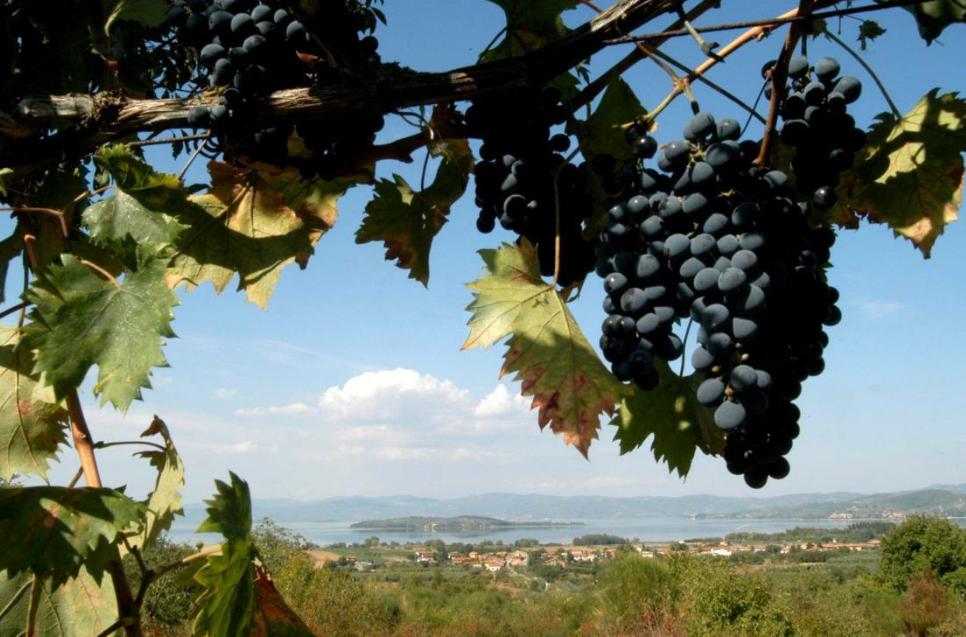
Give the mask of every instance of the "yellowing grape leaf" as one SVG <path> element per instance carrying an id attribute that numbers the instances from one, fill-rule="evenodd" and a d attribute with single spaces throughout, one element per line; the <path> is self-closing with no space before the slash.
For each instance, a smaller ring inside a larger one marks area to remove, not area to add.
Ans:
<path id="1" fill-rule="evenodd" d="M 175 175 L 159 173 L 124 145 L 102 147 L 94 157 L 95 164 L 114 178 L 116 193 L 97 202 L 84 211 L 82 218 L 90 233 L 91 239 L 96 245 L 121 244 L 130 239 L 142 246 L 147 244 L 160 247 L 173 244 L 185 227 L 170 213 L 189 205 L 187 199 L 189 192 Z"/>
<path id="2" fill-rule="evenodd" d="M 141 259 L 136 270 L 126 272 L 122 280 L 108 281 L 74 256 L 63 255 L 63 265 L 49 266 L 28 291 L 25 298 L 36 306 L 30 315 L 32 321 L 25 329 L 24 345 L 36 351 L 34 372 L 43 374 L 44 381 L 52 387 L 58 400 L 80 386 L 88 370 L 96 364 L 100 370 L 93 392 L 101 397 L 101 404 L 110 402 L 121 411 L 126 411 L 132 401 L 141 398 L 141 388 L 150 388 L 151 367 L 168 365 L 161 350 L 165 338 L 175 336 L 170 326 L 177 298 L 165 283 L 165 259 L 150 257 Z"/>
<path id="3" fill-rule="evenodd" d="M 239 279 L 238 290 L 245 290 L 249 301 L 265 309 L 283 268 L 295 261 L 304 269 L 317 241 L 334 225 L 337 215 L 337 200 L 353 185 L 365 181 L 365 177 L 338 179 L 330 182 L 304 179 L 298 171 L 260 164 L 246 171 L 217 161 L 209 165 L 213 185 L 209 193 L 190 198 L 197 206 L 178 214 L 179 221 L 190 227 L 179 238 L 168 276 L 169 286 L 183 284 L 193 287 L 209 280 L 220 294 L 237 272 Z"/>
<path id="4" fill-rule="evenodd" d="M 49 578 L 57 584 L 78 575 L 82 565 L 98 582 L 116 553 L 112 548 L 122 534 L 138 530 L 144 513 L 143 505 L 114 490 L 97 488 L 33 487 L 0 489 L 0 538 L 15 539 L 0 552 L 0 570 L 14 576 L 22 572 L 30 572 L 45 580 Z"/>
<path id="5" fill-rule="evenodd" d="M 155 416 L 148 428 L 140 435 L 144 437 L 159 436 L 165 450 L 155 449 L 137 453 L 140 457 L 148 459 L 150 463 L 157 471 L 155 486 L 146 503 L 146 516 L 143 530 L 136 536 L 129 538 L 129 544 L 134 547 L 143 548 L 152 544 L 158 536 L 169 528 L 176 515 L 182 514 L 182 497 L 180 491 L 184 487 L 185 467 L 175 447 L 166 424 L 159 418 Z"/>
<path id="6" fill-rule="evenodd" d="M 906 237 L 928 258 L 933 245 L 948 224 L 956 220 L 963 200 L 964 164 L 962 154 L 966 149 L 966 102 L 953 92 L 941 96 L 935 88 L 920 100 L 917 105 L 899 120 L 890 114 L 882 114 L 870 131 L 866 148 L 857 158 L 854 168 L 842 176 L 842 184 L 839 189 L 841 200 L 831 214 L 832 221 L 847 227 L 857 228 L 861 217 L 876 223 L 887 223 L 896 234 Z"/>
<path id="7" fill-rule="evenodd" d="M 11 480 L 14 474 L 30 474 L 45 477 L 50 459 L 56 456 L 58 447 L 67 441 L 64 431 L 67 420 L 67 413 L 55 400 L 52 390 L 38 383 L 36 377 L 31 374 L 32 362 L 29 350 L 19 347 L 19 334 L 16 329 L 0 326 L 0 479 Z"/>
<path id="8" fill-rule="evenodd" d="M 662 362 L 658 367 L 660 375 L 660 385 L 653 391 L 634 390 L 633 394 L 625 398 L 611 424 L 617 428 L 614 439 L 619 441 L 622 456 L 641 447 L 652 435 L 651 448 L 656 460 L 666 462 L 670 472 L 676 471 L 682 479 L 688 474 L 696 451 L 700 450 L 707 454 L 717 454 L 723 450 L 724 438 L 722 432 L 713 423 L 711 412 L 697 401 L 695 393 L 698 380 L 693 377 L 678 377 L 667 364 Z"/>
<path id="9" fill-rule="evenodd" d="M 118 614 L 112 582 L 109 577 L 103 577 L 99 585 L 84 568 L 78 575 L 57 586 L 50 581 L 42 582 L 38 598 L 34 626 L 34 635 L 48 637 L 97 637 L 118 619 Z M 30 587 L 34 576 L 24 573 L 12 577 L 0 571 L 0 607 L 7 610 L 0 618 L 0 635 L 7 637 L 26 634 L 30 601 Z"/>
<path id="10" fill-rule="evenodd" d="M 541 428 L 548 426 L 586 456 L 593 440 L 597 438 L 601 413 L 611 414 L 626 390 L 603 365 L 571 314 L 564 299 L 553 286 L 541 280 L 536 250 L 527 241 L 518 246 L 504 245 L 499 250 L 480 250 L 487 271 L 482 277 L 467 286 L 475 291 L 475 298 L 467 309 L 471 312 L 470 333 L 462 348 L 488 347 L 509 336 L 502 374 L 516 373 L 515 380 L 521 380 L 523 396 L 533 396 L 533 408 L 539 408 L 538 423 Z"/>
<path id="11" fill-rule="evenodd" d="M 251 542 L 251 504 L 248 484 L 230 472 L 230 484 L 216 480 L 217 495 L 206 502 L 208 517 L 196 530 L 200 533 L 221 533 L 225 538 L 220 555 L 209 556 L 205 564 L 195 575 L 194 580 L 205 588 L 196 601 L 197 610 L 193 625 L 193 634 L 208 637 L 233 637 L 249 634 L 253 622 L 254 604 L 254 565 L 255 549 Z"/>
<path id="12" fill-rule="evenodd" d="M 447 220 L 451 206 L 465 193 L 473 163 L 471 150 L 466 140 L 443 140 L 431 148 L 433 156 L 443 156 L 434 182 L 424 190 L 415 192 L 403 177 L 394 174 L 394 181 L 383 179 L 375 185 L 375 199 L 368 204 L 365 218 L 355 238 L 359 244 L 382 240 L 386 248 L 386 260 L 396 259 L 398 267 L 410 270 L 410 277 L 428 286 L 429 274 L 429 258 L 433 240 Z"/>

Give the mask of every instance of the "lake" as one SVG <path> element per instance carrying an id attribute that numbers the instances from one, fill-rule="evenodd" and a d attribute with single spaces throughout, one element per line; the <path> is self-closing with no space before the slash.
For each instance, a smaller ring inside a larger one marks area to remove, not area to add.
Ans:
<path id="1" fill-rule="evenodd" d="M 437 539 L 447 542 L 475 543 L 484 540 L 501 540 L 506 544 L 522 538 L 533 538 L 542 543 L 570 543 L 574 537 L 590 534 L 605 533 L 642 541 L 663 542 L 702 537 L 719 537 L 736 532 L 778 533 L 795 527 L 830 528 L 842 528 L 859 520 L 695 519 L 676 517 L 571 520 L 575 522 L 583 522 L 583 526 L 536 528 L 502 529 L 487 532 L 461 533 L 423 533 L 355 530 L 350 528 L 351 522 L 288 522 L 276 520 L 278 524 L 300 534 L 310 541 L 321 546 L 337 543 L 359 543 L 374 535 L 384 542 L 416 542 Z M 200 535 L 193 532 L 201 520 L 179 518 L 170 531 L 172 541 L 194 541 L 217 542 L 219 537 L 207 534 Z M 954 521 L 966 527 L 966 518 Z"/>

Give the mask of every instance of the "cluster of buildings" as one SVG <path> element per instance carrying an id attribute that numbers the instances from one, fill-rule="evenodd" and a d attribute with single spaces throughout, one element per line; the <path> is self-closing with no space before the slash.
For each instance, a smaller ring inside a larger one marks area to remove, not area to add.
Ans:
<path id="1" fill-rule="evenodd" d="M 472 551 L 465 553 L 452 552 L 447 554 L 447 559 L 452 566 L 465 566 L 482 569 L 491 572 L 497 572 L 504 569 L 527 567 L 529 563 L 529 554 L 521 549 L 512 551 L 482 552 Z M 415 563 L 429 566 L 438 564 L 437 555 L 434 551 L 416 550 L 414 556 Z"/>
<path id="2" fill-rule="evenodd" d="M 843 543 L 835 541 L 827 543 L 800 542 L 777 545 L 755 544 L 730 544 L 724 541 L 717 544 L 707 544 L 682 542 L 651 547 L 640 544 L 631 545 L 644 558 L 666 557 L 672 554 L 686 552 L 694 554 L 727 558 L 739 553 L 778 553 L 786 555 L 796 552 L 806 552 L 815 553 L 846 550 L 855 552 L 878 549 L 880 545 L 879 539 L 858 543 Z M 524 568 L 530 565 L 530 553 L 522 550 L 509 550 L 493 552 L 450 552 L 445 556 L 450 565 L 480 569 L 495 573 L 507 569 Z M 618 552 L 616 547 L 575 547 L 544 548 L 538 558 L 546 566 L 564 567 L 576 563 L 592 563 L 615 558 Z M 433 550 L 415 550 L 413 559 L 419 565 L 434 566 L 439 563 L 438 553 Z"/>

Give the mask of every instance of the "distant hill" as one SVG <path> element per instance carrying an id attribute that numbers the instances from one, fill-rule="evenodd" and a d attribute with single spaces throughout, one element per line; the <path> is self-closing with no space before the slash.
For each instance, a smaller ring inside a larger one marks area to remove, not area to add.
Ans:
<path id="1" fill-rule="evenodd" d="M 418 516 L 403 517 L 379 520 L 368 520 L 352 524 L 350 528 L 358 530 L 389 531 L 434 532 L 450 532 L 460 533 L 527 528 L 542 528 L 582 526 L 582 523 L 566 522 L 536 521 L 514 522 L 495 518 L 480 516 L 430 517 Z"/>
<path id="2" fill-rule="evenodd" d="M 700 517 L 718 517 L 768 519 L 819 519 L 836 518 L 877 519 L 903 517 L 912 514 L 925 514 L 949 517 L 966 517 L 966 491 L 958 491 L 933 488 L 910 492 L 879 494 L 858 497 L 838 502 L 814 502 L 790 506 L 761 507 L 728 514 L 724 516 L 717 514 L 705 514 Z"/>
<path id="3" fill-rule="evenodd" d="M 638 497 L 566 496 L 494 493 L 446 499 L 405 496 L 368 497 L 342 497 L 313 501 L 282 500 L 254 500 L 253 505 L 255 518 L 270 517 L 279 522 L 352 522 L 420 516 L 438 518 L 473 515 L 511 521 L 584 520 L 677 517 L 796 519 L 818 519 L 832 517 L 879 518 L 916 513 L 952 516 L 966 516 L 966 484 L 937 486 L 921 490 L 897 493 L 869 494 L 842 492 L 819 494 L 800 494 L 766 497 L 725 497 L 702 495 L 675 497 L 648 496 Z M 203 505 L 186 506 L 188 518 L 204 518 Z"/>

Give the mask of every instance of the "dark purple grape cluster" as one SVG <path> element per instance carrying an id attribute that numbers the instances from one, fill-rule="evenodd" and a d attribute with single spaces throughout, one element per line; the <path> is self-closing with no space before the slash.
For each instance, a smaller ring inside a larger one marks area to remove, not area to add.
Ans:
<path id="1" fill-rule="evenodd" d="M 756 141 L 739 141 L 741 127 L 734 119 L 717 120 L 707 112 L 697 113 L 685 127 L 685 139 L 666 144 L 657 155 L 656 168 L 644 166 L 658 146 L 640 125 L 627 130 L 637 160 L 616 170 L 609 224 L 599 236 L 597 271 L 604 279 L 606 313 L 600 345 L 616 376 L 649 391 L 661 383 L 654 363 L 681 358 L 685 346 L 677 329 L 689 320 L 697 330 L 698 347 L 691 353 L 691 362 L 701 379 L 696 399 L 712 412 L 714 423 L 728 434 L 724 455 L 729 469 L 755 488 L 788 474 L 787 454 L 799 432 L 797 408 L 791 403 L 801 392 L 801 382 L 823 370 L 822 351 L 828 340 L 822 326 L 835 324 L 841 317 L 834 305 L 838 293 L 827 285 L 824 272 L 835 235 L 830 229 L 810 229 L 807 204 L 797 202 L 784 172 L 764 169 L 753 164 L 761 148 Z M 614 163 L 607 159 L 594 161 L 600 166 Z"/>
<path id="2" fill-rule="evenodd" d="M 307 172 L 334 176 L 338 161 L 369 146 L 383 123 L 382 116 L 362 113 L 339 121 L 294 123 L 274 118 L 269 124 L 257 114 L 256 105 L 269 94 L 282 89 L 322 84 L 331 79 L 378 63 L 378 41 L 371 35 L 362 37 L 362 33 L 373 28 L 368 14 L 351 1 L 339 0 L 325 3 L 318 13 L 303 14 L 284 0 L 174 0 L 167 19 L 181 43 L 197 50 L 203 74 L 211 87 L 224 87 L 220 102 L 216 106 L 191 108 L 188 119 L 189 126 L 212 129 L 221 149 L 242 151 L 262 159 L 279 162 L 288 159 L 289 140 L 293 132 L 298 134 L 312 158 L 303 165 Z"/>
<path id="3" fill-rule="evenodd" d="M 584 188 L 587 166 L 569 163 L 563 154 L 570 148 L 570 138 L 563 133 L 553 134 L 552 127 L 564 123 L 568 114 L 556 89 L 524 90 L 488 95 L 475 100 L 465 114 L 470 136 L 482 139 L 481 158 L 475 167 L 476 202 L 480 209 L 477 226 L 482 233 L 491 233 L 498 221 L 502 227 L 524 237 L 536 247 L 542 276 L 552 276 L 555 270 L 558 211 L 560 226 L 560 268 L 558 282 L 562 287 L 581 281 L 594 266 L 593 244 L 583 236 L 594 207 Z"/>
<path id="4" fill-rule="evenodd" d="M 866 136 L 847 112 L 847 106 L 859 98 L 862 88 L 860 80 L 852 76 L 839 76 L 840 66 L 835 58 L 823 57 L 812 67 L 804 56 L 796 56 L 790 60 L 788 70 L 789 87 L 781 104 L 780 114 L 784 123 L 779 131 L 782 142 L 796 150 L 790 165 L 796 177 L 796 187 L 821 211 L 830 210 L 837 202 L 836 188 L 839 183 L 839 174 L 853 165 L 855 154 L 865 145 Z"/>

